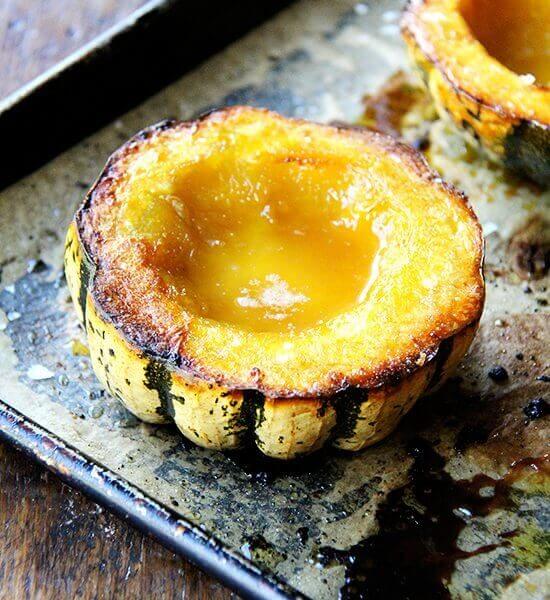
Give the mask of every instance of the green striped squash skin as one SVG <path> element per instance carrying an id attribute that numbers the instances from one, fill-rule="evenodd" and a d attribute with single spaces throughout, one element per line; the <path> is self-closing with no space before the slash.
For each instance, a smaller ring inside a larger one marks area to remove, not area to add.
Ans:
<path id="1" fill-rule="evenodd" d="M 451 338 L 440 344 L 439 348 L 409 375 L 393 384 L 372 390 L 350 389 L 330 398 L 298 398 L 294 399 L 266 398 L 256 391 L 232 390 L 188 376 L 165 361 L 150 355 L 128 342 L 97 306 L 92 294 L 94 268 L 79 242 L 76 226 L 72 222 L 67 237 L 65 256 L 65 268 L 68 285 L 77 314 L 86 332 L 93 369 L 103 386 L 139 418 L 150 423 L 166 423 L 173 420 L 184 436 L 202 447 L 219 450 L 233 450 L 253 443 L 267 456 L 279 459 L 291 459 L 314 451 L 328 443 L 345 450 L 358 451 L 379 441 L 391 433 L 420 396 L 434 389 L 446 379 L 467 351 L 477 328 L 477 322 L 470 325 Z"/>
<path id="2" fill-rule="evenodd" d="M 504 142 L 504 163 L 507 168 L 534 181 L 544 188 L 550 187 L 550 127 L 527 121 L 523 121 L 518 125 L 514 126 Z"/>

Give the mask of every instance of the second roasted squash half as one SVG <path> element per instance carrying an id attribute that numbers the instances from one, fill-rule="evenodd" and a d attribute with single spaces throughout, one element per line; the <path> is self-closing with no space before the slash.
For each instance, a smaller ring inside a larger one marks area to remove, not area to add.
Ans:
<path id="1" fill-rule="evenodd" d="M 65 256 L 67 281 L 87 334 L 93 366 L 102 383 L 138 417 L 155 424 L 172 418 L 184 435 L 203 447 L 232 450 L 252 441 L 268 456 L 287 459 L 316 449 L 329 440 L 340 448 L 358 450 L 388 435 L 420 395 L 442 382 L 468 349 L 481 314 L 484 292 L 481 270 L 482 238 L 478 222 L 464 197 L 437 177 L 414 150 L 380 134 L 287 119 L 264 110 L 233 106 L 191 122 L 165 122 L 141 132 L 115 153 L 80 208 L 69 230 Z"/>
<path id="2" fill-rule="evenodd" d="M 490 157 L 545 187 L 550 185 L 550 19 L 550 2 L 546 0 L 409 0 L 403 17 L 402 28 L 413 62 L 419 67 L 441 116 L 449 116 L 468 137 L 482 146 Z"/>

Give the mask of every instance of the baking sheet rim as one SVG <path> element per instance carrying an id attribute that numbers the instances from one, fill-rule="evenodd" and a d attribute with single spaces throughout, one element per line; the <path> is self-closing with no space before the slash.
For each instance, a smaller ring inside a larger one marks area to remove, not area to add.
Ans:
<path id="1" fill-rule="evenodd" d="M 109 469 L 68 444 L 0 399 L 0 438 L 17 448 L 60 478 L 67 484 L 81 491 L 119 517 L 128 521 L 139 530 L 153 536 L 159 543 L 188 560 L 238 593 L 253 600 L 308 600 L 305 596 L 284 582 L 265 572 L 246 558 L 233 551 L 211 534 L 176 513 Z"/>

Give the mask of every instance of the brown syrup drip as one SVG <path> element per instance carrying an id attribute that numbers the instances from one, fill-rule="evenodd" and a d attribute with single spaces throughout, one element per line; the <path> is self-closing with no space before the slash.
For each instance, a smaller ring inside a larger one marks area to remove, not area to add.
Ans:
<path id="1" fill-rule="evenodd" d="M 498 543 L 481 546 L 472 551 L 461 550 L 457 545 L 459 535 L 473 517 L 485 516 L 497 509 L 511 508 L 510 487 L 529 470 L 547 473 L 550 469 L 548 455 L 537 459 L 527 458 L 512 464 L 507 474 L 498 480 L 479 473 L 471 479 L 455 481 L 444 469 L 445 461 L 425 440 L 415 440 L 408 449 L 413 459 L 407 484 L 390 492 L 377 509 L 379 532 L 345 551 L 327 547 L 321 548 L 317 556 L 320 565 L 341 564 L 345 566 L 345 582 L 340 591 L 340 599 L 345 600 L 357 599 L 402 598 L 413 600 L 449 598 L 448 583 L 458 560 L 490 552 L 496 548 L 508 545 L 515 532 L 505 532 Z M 492 490 L 492 494 L 480 493 Z"/>
<path id="2" fill-rule="evenodd" d="M 413 83 L 409 75 L 402 71 L 398 71 L 386 81 L 384 85 L 374 94 L 365 96 L 363 100 L 364 108 L 362 124 L 388 135 L 399 138 L 402 133 L 402 122 L 404 117 L 418 102 L 422 102 L 426 97 L 423 89 Z"/>

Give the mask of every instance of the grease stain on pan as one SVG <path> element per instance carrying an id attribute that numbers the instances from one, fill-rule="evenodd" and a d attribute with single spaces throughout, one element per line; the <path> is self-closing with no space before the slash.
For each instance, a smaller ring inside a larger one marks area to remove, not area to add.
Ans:
<path id="1" fill-rule="evenodd" d="M 286 115 L 293 115 L 297 113 L 299 108 L 304 105 L 304 101 L 289 90 L 284 88 L 279 88 L 274 85 L 258 87 L 250 85 L 236 90 L 225 96 L 220 104 L 222 106 L 247 105 L 274 110 Z"/>
<path id="2" fill-rule="evenodd" d="M 42 368 L 53 374 L 52 377 L 33 378 L 32 385 L 39 392 L 45 393 L 55 401 L 69 408 L 76 417 L 84 419 L 88 417 L 90 400 L 97 401 L 105 416 L 99 415 L 95 418 L 106 424 L 115 422 L 122 426 L 137 426 L 139 421 L 117 401 L 104 393 L 99 383 L 92 374 L 89 359 L 72 351 L 71 341 L 80 337 L 78 325 L 73 321 L 72 306 L 67 302 L 68 293 L 63 275 L 52 278 L 53 271 L 49 266 L 27 274 L 17 281 L 11 294 L 5 290 L 0 292 L 0 309 L 9 314 L 16 309 L 21 315 L 20 319 L 9 322 L 5 329 L 12 342 L 18 361 L 17 367 L 24 376 L 31 377 L 38 356 Z"/>
<path id="3" fill-rule="evenodd" d="M 513 559 L 521 564 L 536 567 L 544 566 L 550 558 L 549 535 L 534 524 L 528 524 L 520 534 L 516 529 L 498 532 L 493 543 L 479 543 L 475 548 L 467 550 L 460 547 L 459 536 L 472 519 L 489 515 L 495 511 L 518 509 L 513 494 L 513 484 L 532 473 L 546 477 L 550 476 L 550 462 L 547 456 L 534 459 L 526 459 L 514 464 L 501 479 L 479 474 L 470 479 L 455 480 L 444 470 L 446 460 L 423 439 L 409 441 L 408 451 L 413 459 L 406 484 L 391 491 L 377 508 L 376 517 L 380 531 L 346 550 L 324 547 L 317 552 L 316 559 L 320 565 L 340 564 L 345 566 L 345 584 L 340 590 L 340 599 L 408 598 L 412 600 L 422 600 L 426 598 L 452 598 L 449 586 L 457 562 L 510 546 L 514 548 Z M 532 552 L 532 540 L 547 541 L 537 552 Z"/>

